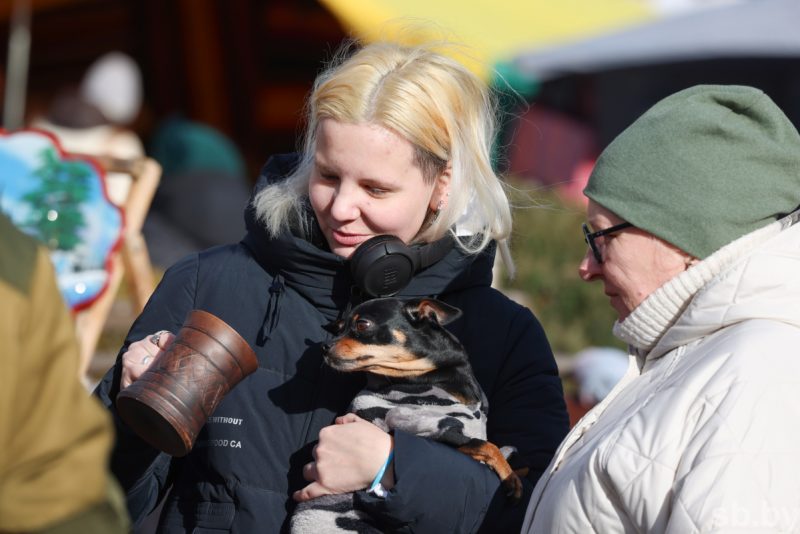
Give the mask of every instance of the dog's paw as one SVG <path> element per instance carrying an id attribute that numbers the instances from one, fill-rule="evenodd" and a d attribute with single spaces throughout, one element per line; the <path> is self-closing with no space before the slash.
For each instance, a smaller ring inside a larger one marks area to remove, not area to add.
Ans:
<path id="1" fill-rule="evenodd" d="M 507 498 L 511 501 L 513 505 L 517 505 L 520 501 L 522 497 L 523 489 L 522 481 L 518 475 L 512 471 L 502 482 L 505 489 Z"/>

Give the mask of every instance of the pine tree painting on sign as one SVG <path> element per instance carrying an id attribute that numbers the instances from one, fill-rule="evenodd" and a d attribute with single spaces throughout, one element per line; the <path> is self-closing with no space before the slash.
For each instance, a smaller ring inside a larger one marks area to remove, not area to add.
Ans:
<path id="1" fill-rule="evenodd" d="M 57 273 L 60 290 L 68 306 L 75 311 L 86 308 L 100 296 L 108 284 L 112 254 L 121 244 L 124 219 L 122 210 L 110 201 L 107 194 L 104 175 L 99 165 L 85 157 L 73 157 L 63 152 L 56 139 L 46 132 L 34 130 L 22 130 L 13 132 L 0 132 L 0 208 L 20 229 L 42 241 L 49 249 Z"/>

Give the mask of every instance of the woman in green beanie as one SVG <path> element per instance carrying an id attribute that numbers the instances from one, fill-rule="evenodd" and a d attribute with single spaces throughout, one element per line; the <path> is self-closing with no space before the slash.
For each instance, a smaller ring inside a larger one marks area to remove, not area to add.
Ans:
<path id="1" fill-rule="evenodd" d="M 584 234 L 589 247 L 578 271 L 585 281 L 600 281 L 619 317 L 613 332 L 630 345 L 629 371 L 605 400 L 579 422 L 565 440 L 533 492 L 522 532 L 634 532 L 667 533 L 748 531 L 796 532 L 800 524 L 800 273 L 800 135 L 768 96 L 753 88 L 736 86 L 699 86 L 676 93 L 655 105 L 616 139 L 601 156 L 584 192 L 590 200 Z"/>

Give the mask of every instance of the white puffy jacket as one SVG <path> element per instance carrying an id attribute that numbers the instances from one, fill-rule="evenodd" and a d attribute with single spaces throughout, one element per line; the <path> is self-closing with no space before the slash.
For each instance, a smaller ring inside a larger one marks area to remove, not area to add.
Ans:
<path id="1" fill-rule="evenodd" d="M 645 300 L 623 323 L 615 325 L 615 332 L 635 348 L 628 372 L 607 398 L 586 415 L 566 438 L 532 494 L 523 528 L 524 533 L 587 533 L 800 532 L 800 223 L 800 213 L 796 213 L 735 241 L 667 283 Z"/>

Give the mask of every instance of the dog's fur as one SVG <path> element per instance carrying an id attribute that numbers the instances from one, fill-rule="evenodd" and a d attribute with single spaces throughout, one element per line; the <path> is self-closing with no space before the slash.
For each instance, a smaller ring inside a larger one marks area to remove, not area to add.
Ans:
<path id="1" fill-rule="evenodd" d="M 460 310 L 435 299 L 417 299 L 405 301 L 393 298 L 369 300 L 356 307 L 346 319 L 330 326 L 337 335 L 324 349 L 324 359 L 329 366 L 343 372 L 367 372 L 367 385 L 351 402 L 350 411 L 387 431 L 397 429 L 449 444 L 492 468 L 500 477 L 509 497 L 516 502 L 522 495 L 522 483 L 505 458 L 514 448 L 501 449 L 486 440 L 487 401 L 472 371 L 466 352 L 458 340 L 442 326 L 461 316 Z M 370 521 L 369 515 L 355 509 L 353 494 L 325 496 L 299 504 L 291 520 L 292 532 L 380 532 Z"/>

